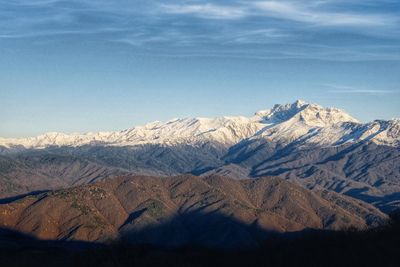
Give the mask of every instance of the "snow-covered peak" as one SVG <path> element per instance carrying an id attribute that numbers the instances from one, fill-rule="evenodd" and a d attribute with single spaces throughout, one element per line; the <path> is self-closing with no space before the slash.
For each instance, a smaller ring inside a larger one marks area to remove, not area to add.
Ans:
<path id="1" fill-rule="evenodd" d="M 287 121 L 291 121 L 292 124 L 297 122 L 311 126 L 320 127 L 324 127 L 335 124 L 339 123 L 348 122 L 352 122 L 357 123 L 358 121 L 342 110 L 335 108 L 325 108 L 319 105 L 305 102 L 306 101 L 298 100 L 293 103 L 281 105 L 276 104 L 273 108 L 256 112 L 255 115 L 264 119 L 265 123 L 274 124 L 281 123 Z"/>
<path id="2" fill-rule="evenodd" d="M 255 113 L 256 116 L 261 117 L 266 121 L 270 123 L 275 123 L 285 121 L 289 119 L 309 105 L 306 101 L 298 100 L 293 103 L 289 104 L 275 104 L 272 109 L 262 110 Z"/>

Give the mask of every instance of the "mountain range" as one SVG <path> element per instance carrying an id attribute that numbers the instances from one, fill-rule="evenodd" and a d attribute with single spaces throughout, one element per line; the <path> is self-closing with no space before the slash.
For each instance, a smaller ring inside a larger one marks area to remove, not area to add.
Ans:
<path id="1" fill-rule="evenodd" d="M 157 121 L 141 126 L 118 132 L 106 132 L 79 134 L 48 133 L 32 138 L 0 138 L 0 145 L 3 151 L 15 151 L 19 149 L 43 149 L 55 146 L 79 147 L 86 145 L 96 145 L 121 147 L 153 144 L 169 146 L 183 144 L 189 145 L 202 144 L 212 142 L 227 146 L 235 145 L 245 140 L 263 139 L 274 143 L 288 144 L 298 140 L 304 146 L 309 145 L 321 147 L 341 145 L 363 141 L 371 141 L 377 144 L 396 147 L 400 146 L 399 138 L 400 120 L 396 119 L 387 121 L 379 120 L 364 124 L 360 123 L 344 111 L 334 108 L 325 108 L 319 105 L 306 103 L 300 99 L 291 104 L 273 106 L 273 108 L 256 112 L 254 116 L 250 117 L 237 116 L 214 118 L 196 118 L 174 119 L 164 122 Z"/>
<path id="2" fill-rule="evenodd" d="M 265 177 L 277 177 L 292 182 L 314 192 L 325 190 L 354 198 L 369 203 L 387 213 L 395 211 L 400 205 L 400 119 L 378 120 L 367 123 L 361 123 L 341 109 L 329 108 L 299 100 L 290 104 L 276 105 L 269 109 L 259 111 L 250 117 L 235 116 L 215 118 L 196 118 L 174 119 L 164 122 L 155 122 L 121 131 L 79 134 L 49 133 L 29 138 L 0 138 L 0 197 L 9 198 L 34 191 L 53 190 L 85 185 L 108 180 L 118 176 L 135 176 L 139 175 L 164 177 L 186 174 L 206 177 L 215 176 L 224 176 L 239 180 L 258 179 Z"/>

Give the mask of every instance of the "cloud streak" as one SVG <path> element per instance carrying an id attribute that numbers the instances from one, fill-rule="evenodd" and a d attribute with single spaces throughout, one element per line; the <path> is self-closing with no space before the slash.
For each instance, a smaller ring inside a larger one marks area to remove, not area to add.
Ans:
<path id="1" fill-rule="evenodd" d="M 372 89 L 361 88 L 357 88 L 349 86 L 327 84 L 323 86 L 330 88 L 329 93 L 337 94 L 356 95 L 372 95 L 379 96 L 394 94 L 399 94 L 400 92 L 400 91 L 392 90 Z"/>
<path id="2" fill-rule="evenodd" d="M 382 26 L 391 25 L 397 22 L 397 18 L 383 14 L 368 14 L 340 11 L 342 12 L 325 10 L 322 9 L 328 5 L 332 5 L 332 1 L 313 1 L 309 2 L 297 1 L 249 1 L 245 2 L 237 2 L 230 6 L 226 5 L 220 5 L 209 3 L 187 4 L 160 4 L 160 11 L 170 14 L 180 14 L 197 16 L 202 18 L 211 19 L 241 19 L 251 17 L 268 17 L 313 24 L 320 26 Z"/>
<path id="3" fill-rule="evenodd" d="M 255 2 L 253 5 L 260 10 L 265 12 L 264 15 L 294 21 L 314 24 L 320 26 L 374 26 L 380 26 L 391 25 L 396 19 L 380 14 L 359 14 L 347 12 L 327 11 L 319 10 L 301 2 L 265 1 L 260 2 Z"/>
<path id="4" fill-rule="evenodd" d="M 160 10 L 165 13 L 172 14 L 186 14 L 193 15 L 204 18 L 213 19 L 239 19 L 248 16 L 249 14 L 246 9 L 246 8 L 238 6 L 227 6 L 217 5 L 209 3 L 204 4 L 191 4 L 187 5 L 187 4 L 182 5 L 174 4 L 160 4 Z"/>

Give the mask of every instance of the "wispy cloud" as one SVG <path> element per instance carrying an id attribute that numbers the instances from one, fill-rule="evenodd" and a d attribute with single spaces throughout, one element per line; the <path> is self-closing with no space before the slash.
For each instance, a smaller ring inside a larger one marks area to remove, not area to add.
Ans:
<path id="1" fill-rule="evenodd" d="M 246 8 L 239 6 L 225 6 L 208 3 L 203 4 L 185 4 L 181 5 L 175 4 L 161 4 L 160 8 L 163 12 L 173 14 L 187 14 L 194 15 L 205 18 L 216 19 L 237 19 L 242 18 L 250 14 Z"/>
<path id="2" fill-rule="evenodd" d="M 246 17 L 259 16 L 277 18 L 305 23 L 311 23 L 320 26 L 338 26 L 342 25 L 355 26 L 383 26 L 392 24 L 398 22 L 397 18 L 385 14 L 363 13 L 357 13 L 345 11 L 332 11 L 324 7 L 332 5 L 332 1 L 248 1 L 246 2 L 234 2 L 230 5 L 219 5 L 210 3 L 170 4 L 161 4 L 159 9 L 163 12 L 173 14 L 181 14 L 192 15 L 204 18 L 219 19 L 241 19 Z"/>
<path id="3" fill-rule="evenodd" d="M 278 29 L 274 28 L 265 28 L 261 29 L 247 30 L 243 31 L 230 33 L 231 38 L 227 39 L 229 43 L 244 44 L 265 44 L 272 43 L 281 42 L 286 39 L 287 40 L 294 37 L 294 35 L 288 32 L 282 31 Z"/>
<path id="4" fill-rule="evenodd" d="M 273 1 L 262 1 L 253 3 L 254 6 L 263 11 L 265 11 L 265 15 L 268 16 L 301 22 L 315 24 L 319 26 L 345 25 L 354 26 L 382 26 L 394 23 L 394 18 L 388 17 L 387 15 L 375 14 L 363 14 L 347 12 L 327 11 L 320 10 L 313 5 L 298 1 L 293 2 Z M 323 2 L 320 2 L 319 8 L 322 6 Z"/>
<path id="5" fill-rule="evenodd" d="M 395 94 L 399 94 L 400 92 L 400 91 L 392 90 L 375 89 L 357 88 L 350 86 L 338 85 L 326 84 L 323 86 L 329 88 L 329 93 L 339 94 L 358 95 L 382 95 Z"/>

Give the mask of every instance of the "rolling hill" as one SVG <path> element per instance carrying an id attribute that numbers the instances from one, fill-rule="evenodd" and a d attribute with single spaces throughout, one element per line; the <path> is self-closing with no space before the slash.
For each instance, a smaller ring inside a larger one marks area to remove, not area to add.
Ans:
<path id="1" fill-rule="evenodd" d="M 384 223 L 388 217 L 372 206 L 327 190 L 311 191 L 295 184 L 275 177 L 268 177 L 257 179 L 238 180 L 220 176 L 210 176 L 202 177 L 185 175 L 172 177 L 136 176 L 126 176 L 105 180 L 97 183 L 25 196 L 0 205 L 0 227 L 12 229 L 35 236 L 41 239 L 104 242 L 118 240 L 132 244 L 153 244 L 166 246 L 199 245 L 214 247 L 254 246 L 275 233 L 302 231 L 306 229 L 326 229 L 337 230 L 351 228 L 363 229 Z"/>

